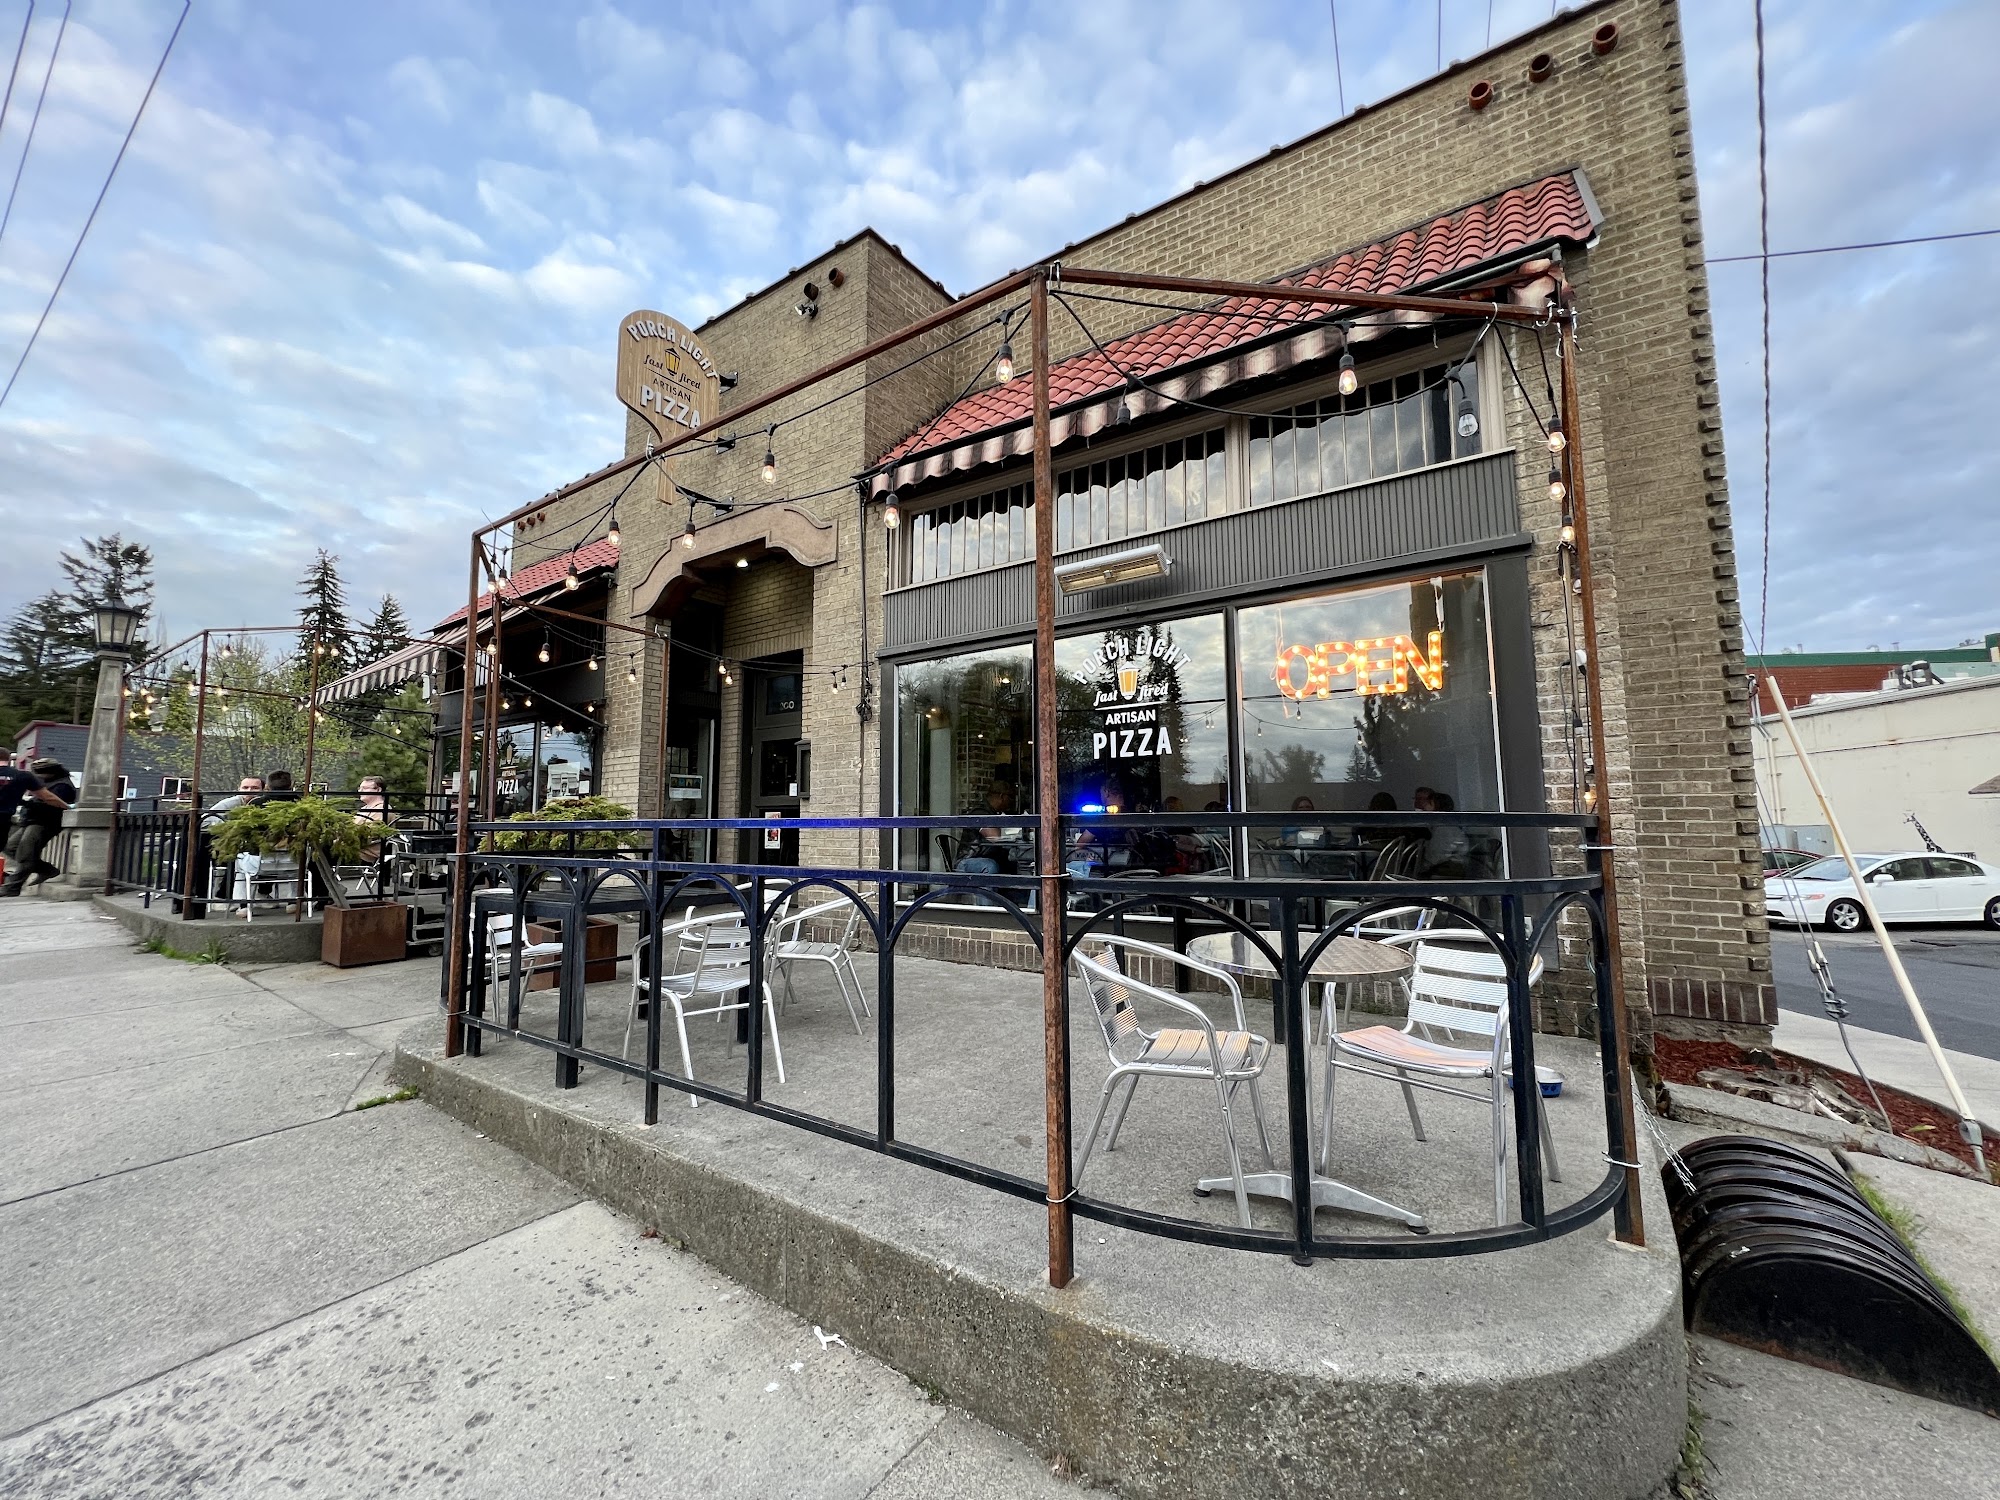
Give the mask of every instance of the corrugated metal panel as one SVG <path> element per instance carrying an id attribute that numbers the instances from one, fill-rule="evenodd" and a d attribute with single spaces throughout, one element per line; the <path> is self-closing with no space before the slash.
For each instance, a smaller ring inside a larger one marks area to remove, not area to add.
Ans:
<path id="1" fill-rule="evenodd" d="M 1234 593 L 1302 586 L 1409 558 L 1488 548 L 1514 539 L 1520 530 L 1514 454 L 1487 455 L 1310 499 L 1287 502 L 1172 529 L 1156 535 L 1174 562 L 1168 577 L 1057 600 L 1060 621 L 1081 621 L 1149 605 L 1199 600 Z M 885 650 L 889 652 L 987 639 L 1030 630 L 1033 622 L 1033 568 L 1025 562 L 894 592 L 885 597 Z M 1064 555 L 1066 561 L 1122 550 L 1147 539 L 1130 538 Z"/>

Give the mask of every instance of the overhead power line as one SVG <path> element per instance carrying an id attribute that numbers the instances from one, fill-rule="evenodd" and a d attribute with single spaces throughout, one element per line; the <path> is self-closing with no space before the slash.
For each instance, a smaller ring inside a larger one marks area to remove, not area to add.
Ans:
<path id="1" fill-rule="evenodd" d="M 0 100 L 0 130 L 4 130 L 5 119 L 11 107 L 11 100 L 34 14 L 36 0 L 29 0 L 7 85 L 4 100 Z"/>
<path id="2" fill-rule="evenodd" d="M 64 10 L 32 114 L 25 142 L 9 191 L 4 211 L 0 211 L 0 237 L 4 237 L 39 122 L 49 85 L 65 34 L 70 12 L 70 0 L 64 0 Z M 24 23 L 23 46 L 26 39 L 26 27 Z M 12 81 L 10 77 L 9 94 L 11 95 Z"/>
<path id="3" fill-rule="evenodd" d="M 4 387 L 0 389 L 0 407 L 4 405 L 14 386 L 79 255 L 85 239 L 107 195 L 110 186 L 131 142 L 173 49 L 189 11 L 191 0 L 183 0 L 183 7 L 118 151 L 73 247 L 26 344 Z"/>
<path id="4" fill-rule="evenodd" d="M 1817 255 L 1949 241 L 2000 235 L 2000 228 L 1987 229 L 1919 236 L 1873 242 L 1866 242 L 1774 252 L 1764 251 L 1757 253 L 1706 258 L 1706 264 L 1764 261 L 1771 259 Z"/>

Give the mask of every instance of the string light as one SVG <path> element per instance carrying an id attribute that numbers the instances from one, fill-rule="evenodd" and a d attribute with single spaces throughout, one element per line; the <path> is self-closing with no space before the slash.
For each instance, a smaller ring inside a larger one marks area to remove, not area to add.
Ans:
<path id="1" fill-rule="evenodd" d="M 1343 330 L 1341 337 L 1342 350 L 1338 363 L 1338 389 L 1343 396 L 1351 396 L 1357 391 L 1359 383 L 1353 356 L 1348 348 L 1346 335 Z"/>
<path id="2" fill-rule="evenodd" d="M 1547 431 L 1547 448 L 1552 455 L 1560 455 L 1567 443 L 1560 416 L 1552 414 Z"/>
<path id="3" fill-rule="evenodd" d="M 628 683 L 635 684 L 639 681 L 636 669 L 636 663 L 634 659 L 628 657 L 628 664 L 626 676 Z"/>
<path id="4" fill-rule="evenodd" d="M 1114 424 L 1121 427 L 1129 425 L 1132 420 L 1132 414 L 1124 394 L 1122 392 L 1114 416 Z"/>
<path id="5" fill-rule="evenodd" d="M 684 549 L 691 550 L 696 546 L 696 526 L 693 513 L 693 504 L 690 500 L 687 523 L 681 539 L 681 544 Z"/>
<path id="6" fill-rule="evenodd" d="M 1015 374 L 1015 363 L 1010 340 L 1003 340 L 996 361 L 995 370 L 998 379 L 1002 384 L 1011 381 Z"/>
<path id="7" fill-rule="evenodd" d="M 738 556 L 735 562 L 735 566 L 739 569 L 746 569 L 750 566 L 748 556 Z"/>
<path id="8" fill-rule="evenodd" d="M 588 660 L 587 667 L 589 671 L 594 673 L 599 670 L 599 664 L 597 656 L 593 653 Z"/>
<path id="9" fill-rule="evenodd" d="M 894 492 L 891 492 L 884 507 L 883 518 L 885 528 L 893 530 L 900 526 L 901 518 L 900 508 L 896 500 Z"/>
<path id="10" fill-rule="evenodd" d="M 1551 500 L 1559 503 L 1567 496 L 1567 488 L 1563 480 L 1560 468 L 1552 465 L 1549 473 L 1548 492 Z"/>
<path id="11" fill-rule="evenodd" d="M 545 628 L 545 636 L 538 653 L 538 660 L 543 664 L 548 664 L 552 658 L 549 634 Z"/>
<path id="12" fill-rule="evenodd" d="M 566 591 L 573 591 L 579 588 L 580 582 L 577 572 L 573 555 L 571 556 L 563 582 L 563 586 Z"/>
<path id="13" fill-rule="evenodd" d="M 615 549 L 622 547 L 622 534 L 614 511 L 610 518 L 606 538 Z"/>
<path id="14" fill-rule="evenodd" d="M 1458 392 L 1456 431 L 1460 437 L 1471 438 L 1479 432 L 1479 419 L 1474 405 L 1458 377 L 1452 376 L 1449 383 Z"/>
<path id="15" fill-rule="evenodd" d="M 1575 545 L 1576 535 L 1574 526 L 1566 523 L 1561 528 L 1559 534 L 1559 541 L 1562 546 L 1569 547 Z"/>
<path id="16" fill-rule="evenodd" d="M 772 439 L 775 433 L 775 423 L 767 431 L 767 451 L 764 457 L 761 469 L 762 480 L 767 484 L 775 484 L 777 476 L 777 466 Z"/>

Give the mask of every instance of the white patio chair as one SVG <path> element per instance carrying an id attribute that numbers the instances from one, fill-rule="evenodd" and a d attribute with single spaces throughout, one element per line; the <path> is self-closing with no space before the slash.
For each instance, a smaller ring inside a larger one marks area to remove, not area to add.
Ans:
<path id="1" fill-rule="evenodd" d="M 1270 1042 L 1247 1030 L 1240 987 L 1228 971 L 1164 947 L 1131 938 L 1109 936 L 1092 939 L 1105 953 L 1095 958 L 1079 948 L 1072 959 L 1092 1001 L 1112 1065 L 1072 1185 L 1080 1184 L 1118 1085 L 1128 1084 L 1106 1142 L 1106 1152 L 1113 1150 L 1140 1080 L 1146 1077 L 1206 1080 L 1215 1088 L 1241 1224 L 1250 1227 L 1249 1203 L 1231 1109 L 1237 1089 L 1247 1082 L 1259 1139 L 1267 1165 L 1275 1165 L 1264 1123 L 1258 1080 L 1269 1056 Z M 1105 959 L 1142 955 L 1195 970 L 1218 980 L 1230 994 L 1235 1027 L 1220 1031 L 1196 1001 L 1131 977 Z M 1148 1030 L 1141 1023 L 1135 1001 L 1173 1012 L 1190 1024 Z"/>
<path id="2" fill-rule="evenodd" d="M 307 906 L 306 915 L 310 915 L 312 903 L 310 886 L 301 887 L 302 879 L 309 879 L 295 854 L 247 854 L 238 856 L 235 864 L 234 897 L 242 902 L 244 919 L 248 922 L 254 920 L 254 909 L 260 898 L 267 904 L 286 905 L 304 899 Z"/>
<path id="3" fill-rule="evenodd" d="M 1322 1171 L 1329 1160 L 1336 1073 L 1343 1068 L 1394 1081 L 1401 1087 L 1416 1139 L 1427 1140 L 1414 1093 L 1420 1087 L 1490 1105 L 1496 1224 L 1511 1223 L 1506 1201 L 1508 1119 L 1507 1084 L 1509 1004 L 1505 960 L 1490 948 L 1427 939 L 1414 944 L 1414 968 L 1408 979 L 1409 1015 L 1403 1028 L 1381 1025 L 1332 1034 L 1333 1055 L 1324 1080 L 1320 1146 Z M 1539 1087 L 1529 1079 L 1550 1179 L 1562 1181 Z M 1455 1046 L 1438 1040 L 1439 1033 L 1484 1041 L 1476 1047 Z M 1483 1092 L 1453 1085 L 1485 1080 Z M 1343 1054 L 1361 1062 L 1338 1063 Z"/>
<path id="4" fill-rule="evenodd" d="M 662 972 L 672 975 L 685 975 L 693 965 L 686 956 L 691 940 L 689 935 L 695 924 L 695 905 L 688 905 L 681 921 L 664 926 L 661 930 L 662 951 L 667 968 Z M 653 937 L 652 933 L 642 933 L 636 940 L 632 956 L 632 991 L 625 1042 L 628 1054 L 632 1030 L 642 1006 L 647 1003 L 650 983 L 650 966 Z"/>
<path id="5" fill-rule="evenodd" d="M 824 964 L 831 969 L 848 1008 L 857 1035 L 863 1035 L 862 1016 L 870 1014 L 867 1001 L 850 953 L 862 916 L 860 905 L 841 897 L 796 913 L 776 911 L 766 936 L 765 951 L 770 968 L 783 977 L 787 1004 L 794 996 L 791 968 L 798 963 Z M 837 939 L 830 941 L 808 940 L 801 935 L 805 923 L 827 917 L 844 906 L 847 911 L 847 919 Z"/>
<path id="6" fill-rule="evenodd" d="M 483 919 L 487 998 L 486 1016 L 503 1018 L 510 1030 L 518 1024 L 518 1011 L 514 1008 L 502 1009 L 503 999 L 512 990 L 509 983 L 518 965 L 524 985 L 537 974 L 556 972 L 560 967 L 563 945 L 561 941 L 531 941 L 526 939 L 524 925 L 520 942 L 516 940 L 515 913 L 491 912 Z"/>
<path id="7" fill-rule="evenodd" d="M 668 935 L 685 937 L 672 964 L 683 972 L 661 974 L 658 993 L 674 1010 L 685 1077 L 694 1078 L 686 1019 L 750 1009 L 752 1000 L 730 998 L 756 987 L 761 993 L 780 1084 L 786 1081 L 773 994 L 768 981 L 753 973 L 749 929 L 735 912 L 691 918 L 662 929 L 662 944 Z M 642 988 L 635 986 L 623 1055 L 629 1059 L 629 1046 Z M 690 1095 L 691 1108 L 701 1101 Z"/>

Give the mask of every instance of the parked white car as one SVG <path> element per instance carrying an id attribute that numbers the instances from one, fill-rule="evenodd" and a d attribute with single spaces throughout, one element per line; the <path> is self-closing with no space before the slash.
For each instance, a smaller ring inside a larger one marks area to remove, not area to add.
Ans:
<path id="1" fill-rule="evenodd" d="M 2000 866 L 1963 857 L 1922 853 L 1856 855 L 1875 907 L 1887 924 L 1979 921 L 2000 931 Z M 1814 925 L 1845 933 L 1865 930 L 1867 920 L 1845 860 L 1828 856 L 1786 872 L 1766 875 L 1764 886 L 1767 912 L 1772 920 Z"/>

